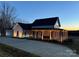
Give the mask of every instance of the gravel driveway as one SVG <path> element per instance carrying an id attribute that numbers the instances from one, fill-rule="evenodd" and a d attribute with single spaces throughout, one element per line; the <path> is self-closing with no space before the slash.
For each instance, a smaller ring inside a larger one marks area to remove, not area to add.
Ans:
<path id="1" fill-rule="evenodd" d="M 31 53 L 41 56 L 46 57 L 50 57 L 48 56 L 53 57 L 65 57 L 68 56 L 66 57 L 79 56 L 77 54 L 73 53 L 73 51 L 67 47 L 65 47 L 65 46 L 52 43 L 43 42 L 30 40 L 21 39 L 9 38 L 2 38 L 1 36 L 0 40 L 0 44 L 1 43 L 12 46 L 16 48 L 18 48 Z"/>

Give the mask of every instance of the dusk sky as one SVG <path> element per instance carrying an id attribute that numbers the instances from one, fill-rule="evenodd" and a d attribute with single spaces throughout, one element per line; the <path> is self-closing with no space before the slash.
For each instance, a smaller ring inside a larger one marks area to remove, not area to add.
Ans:
<path id="1" fill-rule="evenodd" d="M 7 2 L 9 3 L 16 8 L 16 13 L 18 17 L 19 18 L 24 19 L 24 22 L 28 22 L 26 21 L 31 22 L 32 22 L 36 19 L 44 18 L 55 17 L 59 17 L 60 19 L 60 20 L 62 27 L 79 27 L 79 2 L 75 1 L 77 2 L 64 2 L 66 1 L 62 2 L 56 2 L 54 1 L 50 2 L 52 1 L 48 2 L 49 1 L 45 2 L 47 1 L 41 2 L 37 1 L 39 2 L 32 1 L 34 2 L 30 2 L 24 1 L 25 2 L 20 1 L 22 2 Z"/>

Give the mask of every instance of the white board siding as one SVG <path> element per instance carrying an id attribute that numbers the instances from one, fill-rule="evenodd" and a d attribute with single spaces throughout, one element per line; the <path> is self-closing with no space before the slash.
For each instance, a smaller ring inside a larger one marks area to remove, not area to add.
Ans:
<path id="1" fill-rule="evenodd" d="M 54 26 L 54 28 L 60 28 L 59 25 L 58 21 L 57 20 Z"/>
<path id="2" fill-rule="evenodd" d="M 13 37 L 17 37 L 22 37 L 23 30 L 20 26 L 19 24 L 16 24 L 13 29 Z M 17 35 L 17 30 L 18 32 L 18 36 Z"/>

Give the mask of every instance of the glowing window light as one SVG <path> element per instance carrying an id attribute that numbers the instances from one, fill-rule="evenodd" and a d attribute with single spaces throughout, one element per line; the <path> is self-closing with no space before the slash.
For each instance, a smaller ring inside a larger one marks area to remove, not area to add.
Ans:
<path id="1" fill-rule="evenodd" d="M 17 32 L 14 31 L 13 34 L 14 38 L 15 37 L 17 36 Z"/>

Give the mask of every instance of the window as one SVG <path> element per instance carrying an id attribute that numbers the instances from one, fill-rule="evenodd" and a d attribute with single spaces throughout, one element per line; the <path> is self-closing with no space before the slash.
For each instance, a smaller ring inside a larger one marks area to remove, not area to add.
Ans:
<path id="1" fill-rule="evenodd" d="M 51 37 L 53 38 L 54 34 L 53 30 L 51 33 Z"/>

